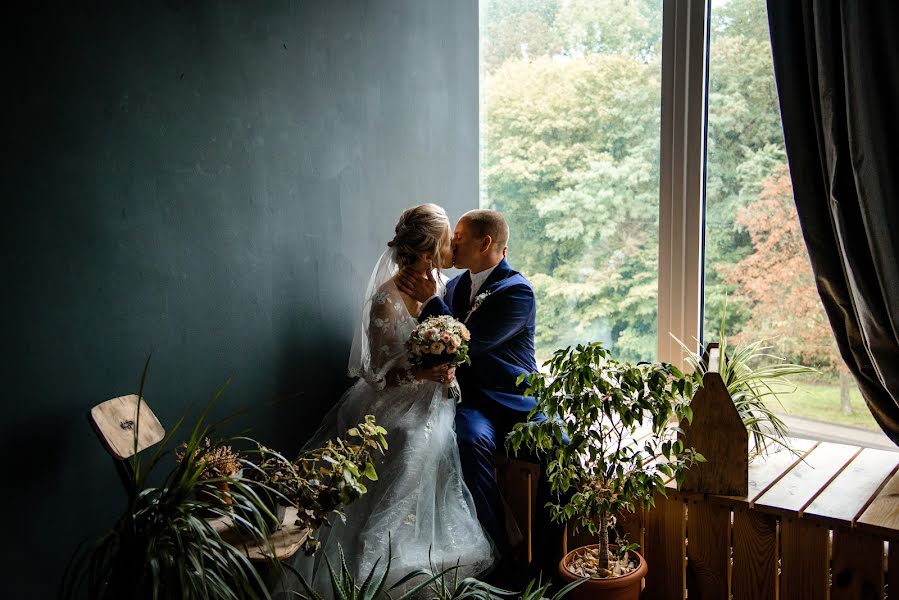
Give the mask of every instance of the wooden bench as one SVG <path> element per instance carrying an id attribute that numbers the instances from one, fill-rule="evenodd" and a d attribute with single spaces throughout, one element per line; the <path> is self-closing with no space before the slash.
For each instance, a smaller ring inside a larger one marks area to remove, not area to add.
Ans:
<path id="1" fill-rule="evenodd" d="M 541 473 L 540 464 L 530 461 L 512 458 L 497 453 L 494 457 L 494 472 L 504 505 L 505 527 L 512 548 L 518 559 L 529 565 L 534 561 L 534 549 L 533 544 L 537 495 L 537 486 Z"/>
<path id="2" fill-rule="evenodd" d="M 637 513 L 624 524 L 633 540 L 640 542 L 649 566 L 644 593 L 644 599 L 676 600 L 706 598 L 811 600 L 824 598 L 843 599 L 883 598 L 886 584 L 894 595 L 899 586 L 899 453 L 834 443 L 795 439 L 791 441 L 799 456 L 783 450 L 749 464 L 749 493 L 742 497 L 680 493 L 672 480 L 667 483 L 668 495 L 657 497 L 654 509 Z M 591 540 L 571 539 L 572 547 Z"/>

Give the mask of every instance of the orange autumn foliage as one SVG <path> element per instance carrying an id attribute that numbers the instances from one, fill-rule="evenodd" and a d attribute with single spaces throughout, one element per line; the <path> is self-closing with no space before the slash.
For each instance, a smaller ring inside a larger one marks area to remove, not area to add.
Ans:
<path id="1" fill-rule="evenodd" d="M 817 291 L 793 200 L 791 180 L 786 167 L 782 165 L 763 181 L 759 197 L 738 211 L 735 221 L 749 233 L 754 251 L 735 265 L 723 265 L 721 271 L 726 281 L 735 286 L 735 294 L 749 302 L 751 316 L 741 332 L 732 339 L 737 345 L 765 338 L 775 338 L 776 350 L 793 361 L 826 369 L 842 368 L 842 364 L 827 318 Z"/>

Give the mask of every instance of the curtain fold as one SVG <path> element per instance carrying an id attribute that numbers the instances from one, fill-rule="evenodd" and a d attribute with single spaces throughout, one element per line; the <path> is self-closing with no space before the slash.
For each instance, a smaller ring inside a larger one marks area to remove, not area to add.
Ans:
<path id="1" fill-rule="evenodd" d="M 775 75 L 796 207 L 818 290 L 843 358 L 854 377 L 876 421 L 895 444 L 899 444 L 899 236 L 899 35 L 899 3 L 888 0 L 767 0 Z"/>

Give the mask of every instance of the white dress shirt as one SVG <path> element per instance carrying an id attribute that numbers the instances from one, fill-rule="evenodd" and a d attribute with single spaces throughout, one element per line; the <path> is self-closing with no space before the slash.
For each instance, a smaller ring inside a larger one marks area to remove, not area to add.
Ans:
<path id="1" fill-rule="evenodd" d="M 469 304 L 472 304 L 478 292 L 488 278 L 499 264 L 498 262 L 497 265 L 482 271 L 476 274 L 469 272 L 471 281 Z M 419 314 L 429 302 L 435 298 L 439 297 L 439 293 L 432 296 L 422 303 L 419 310 Z"/>
<path id="2" fill-rule="evenodd" d="M 498 265 L 499 264 L 475 274 L 469 271 L 471 279 L 471 283 L 469 304 L 472 304 L 480 289 Z"/>

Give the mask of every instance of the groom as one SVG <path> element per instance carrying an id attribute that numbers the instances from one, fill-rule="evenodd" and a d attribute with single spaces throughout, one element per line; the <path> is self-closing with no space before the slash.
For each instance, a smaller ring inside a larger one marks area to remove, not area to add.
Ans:
<path id="1" fill-rule="evenodd" d="M 479 519 L 502 555 L 509 555 L 500 497 L 493 469 L 493 454 L 504 449 L 504 438 L 516 423 L 524 421 L 535 404 L 534 399 L 523 395 L 526 385 L 516 385 L 517 377 L 537 370 L 534 348 L 536 302 L 533 289 L 525 277 L 511 268 L 505 258 L 509 233 L 508 224 L 499 212 L 490 210 L 473 210 L 464 214 L 456 225 L 452 242 L 454 266 L 468 271 L 448 282 L 444 298 L 437 296 L 435 282 L 429 272 L 424 276 L 405 269 L 398 279 L 398 286 L 405 293 L 423 304 L 419 319 L 446 314 L 465 322 L 471 334 L 469 346 L 470 366 L 460 366 L 455 373 L 462 392 L 462 403 L 457 408 L 455 425 L 464 479 L 473 497 Z"/>

